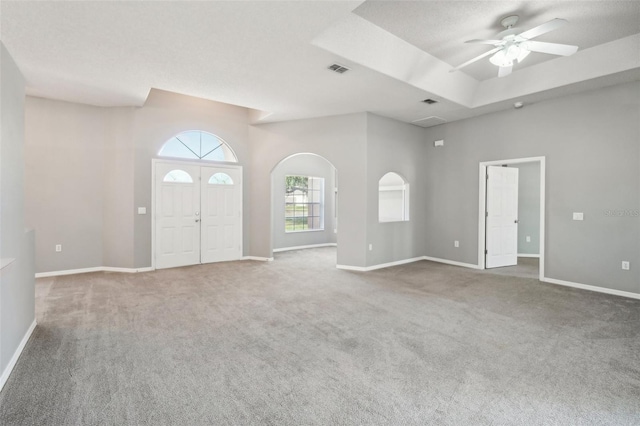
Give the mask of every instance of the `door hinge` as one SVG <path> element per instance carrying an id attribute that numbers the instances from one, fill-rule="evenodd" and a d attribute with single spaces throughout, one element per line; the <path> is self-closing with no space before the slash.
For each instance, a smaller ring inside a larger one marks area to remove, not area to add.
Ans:
<path id="1" fill-rule="evenodd" d="M 488 217 L 488 212 L 489 211 L 485 212 L 485 217 Z"/>
<path id="2" fill-rule="evenodd" d="M 485 250 L 485 255 L 489 254 L 488 253 L 488 250 Z"/>
<path id="3" fill-rule="evenodd" d="M 487 181 L 489 177 L 487 173 L 485 177 L 486 177 L 486 179 Z"/>

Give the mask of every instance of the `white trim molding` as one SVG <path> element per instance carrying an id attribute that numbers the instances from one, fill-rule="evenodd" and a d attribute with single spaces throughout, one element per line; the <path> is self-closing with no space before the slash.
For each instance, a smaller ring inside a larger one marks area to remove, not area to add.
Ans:
<path id="1" fill-rule="evenodd" d="M 312 248 L 331 247 L 336 247 L 338 243 L 323 243 L 321 244 L 317 244 L 298 246 L 288 247 L 273 249 L 273 253 L 281 252 Z"/>
<path id="2" fill-rule="evenodd" d="M 0 392 L 6 383 L 22 352 L 37 325 L 35 318 L 34 320 L 25 334 L 19 345 L 16 349 L 11 359 L 0 377 Z"/>
<path id="3" fill-rule="evenodd" d="M 603 287 L 584 284 L 551 278 L 545 277 L 539 280 L 543 282 L 565 286 L 570 287 L 613 295 L 636 299 L 640 299 L 640 293 L 635 293 Z"/>
<path id="4" fill-rule="evenodd" d="M 441 263 L 462 267 L 473 269 L 483 269 L 479 265 L 454 261 L 446 259 L 424 256 L 423 259 L 426 260 Z"/>
<path id="5" fill-rule="evenodd" d="M 488 166 L 509 165 L 528 163 L 539 162 L 540 166 L 540 212 L 539 247 L 540 252 L 539 257 L 539 280 L 542 281 L 544 277 L 545 265 L 545 241 L 546 197 L 545 193 L 546 189 L 546 157 L 541 156 L 539 157 L 533 157 L 481 162 L 479 164 L 479 193 L 478 226 L 478 263 L 479 269 L 485 269 L 486 219 L 486 175 Z"/>
<path id="6" fill-rule="evenodd" d="M 371 271 L 379 269 L 411 263 L 422 260 L 425 260 L 423 256 L 418 257 L 400 260 L 386 263 L 382 264 L 373 265 L 365 267 L 358 266 L 344 265 L 336 265 L 336 269 L 340 269 L 353 271 L 366 272 Z"/>
<path id="7" fill-rule="evenodd" d="M 153 267 L 133 268 L 107 267 L 102 266 L 100 267 L 84 268 L 80 269 L 66 270 L 54 271 L 38 273 L 35 274 L 35 278 L 42 278 L 59 276 L 80 274 L 84 273 L 101 272 L 111 272 L 130 273 L 149 272 L 155 270 Z"/>
<path id="8" fill-rule="evenodd" d="M 474 269 L 483 269 L 478 265 L 472 264 L 426 256 L 421 256 L 419 257 L 411 258 L 387 263 L 368 266 L 366 267 L 346 265 L 336 265 L 336 269 L 340 269 L 353 271 L 366 272 L 389 267 L 397 266 L 422 260 L 431 261 L 456 266 Z"/>
<path id="9" fill-rule="evenodd" d="M 540 255 L 538 254 L 523 254 L 519 253 L 518 252 L 517 257 L 530 258 L 540 258 Z"/>
<path id="10" fill-rule="evenodd" d="M 240 260 L 248 260 L 261 261 L 270 262 L 274 260 L 274 258 L 272 257 L 267 257 L 249 256 L 245 256 Z"/>

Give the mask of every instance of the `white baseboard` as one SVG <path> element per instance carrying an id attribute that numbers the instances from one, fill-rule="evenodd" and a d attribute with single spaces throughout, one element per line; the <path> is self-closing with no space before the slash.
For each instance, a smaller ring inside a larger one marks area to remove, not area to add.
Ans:
<path id="1" fill-rule="evenodd" d="M 94 267 L 88 268 L 56 271 L 37 273 L 35 274 L 35 278 L 40 278 L 60 276 L 96 272 L 111 272 L 130 273 L 147 272 L 155 270 L 153 267 L 135 268 L 106 267 L 105 267 Z"/>
<path id="2" fill-rule="evenodd" d="M 0 391 L 1 391 L 8 379 L 20 356 L 29 339 L 35 328 L 37 324 L 35 318 L 34 320 L 25 334 L 19 345 L 16 349 L 11 359 L 0 377 Z"/>
<path id="3" fill-rule="evenodd" d="M 517 256 L 517 257 L 530 258 L 540 258 L 540 255 L 538 254 L 522 254 L 518 253 Z"/>
<path id="4" fill-rule="evenodd" d="M 336 268 L 346 270 L 365 272 L 395 266 L 411 263 L 418 261 L 423 260 L 423 257 L 417 257 L 415 258 L 405 259 L 397 261 L 381 264 L 373 265 L 365 267 L 354 266 L 346 265 L 336 265 Z"/>
<path id="5" fill-rule="evenodd" d="M 328 247 L 333 246 L 331 247 L 336 247 L 338 243 L 321 243 L 323 244 L 318 244 L 308 245 L 289 247 L 273 249 L 273 253 L 280 252 L 291 251 L 296 250 L 313 248 Z"/>
<path id="6" fill-rule="evenodd" d="M 249 256 L 245 256 L 241 259 L 244 260 L 252 260 L 261 261 L 265 261 L 269 262 L 274 260 L 273 256 L 269 258 L 265 257 Z"/>
<path id="7" fill-rule="evenodd" d="M 545 277 L 541 277 L 540 281 L 548 283 L 571 287 L 602 293 L 631 298 L 636 299 L 640 299 L 640 294 L 624 291 L 602 287 L 589 285 L 567 281 Z"/>
<path id="8" fill-rule="evenodd" d="M 78 274 L 94 272 L 99 272 L 103 271 L 103 267 L 94 267 L 90 268 L 86 268 L 69 270 L 54 271 L 38 273 L 35 274 L 35 278 L 51 277 L 58 276 Z"/>
<path id="9" fill-rule="evenodd" d="M 133 273 L 146 272 L 148 272 L 156 270 L 152 267 L 136 268 L 130 268 L 110 267 L 103 267 L 101 271 L 110 272 Z"/>
<path id="10" fill-rule="evenodd" d="M 427 256 L 424 256 L 422 259 L 435 262 L 447 264 L 457 266 L 474 269 L 481 269 L 479 265 L 466 263 L 444 259 Z"/>

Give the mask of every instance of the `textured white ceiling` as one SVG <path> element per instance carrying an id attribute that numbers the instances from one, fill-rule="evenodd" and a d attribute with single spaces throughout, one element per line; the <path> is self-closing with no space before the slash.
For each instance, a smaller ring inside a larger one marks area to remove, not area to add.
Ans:
<path id="1" fill-rule="evenodd" d="M 178 1 L 37 2 L 1 0 L 0 5 L 0 38 L 23 72 L 31 95 L 103 106 L 143 105 L 151 87 L 232 104 L 258 110 L 252 116 L 274 121 L 368 111 L 410 122 L 436 114 L 449 121 L 507 107 L 513 97 L 538 100 L 575 89 L 581 90 L 638 78 L 638 55 L 628 63 L 618 60 L 639 44 L 640 38 L 627 39 L 625 43 L 606 45 L 602 43 L 640 32 L 640 2 L 598 1 L 520 2 L 462 2 L 254 1 L 204 2 Z M 540 40 L 579 44 L 580 48 L 594 47 L 571 57 L 550 61 L 560 72 L 551 78 L 536 78 L 539 70 L 547 77 L 555 68 L 539 68 L 531 54 L 524 68 L 503 79 L 491 78 L 482 84 L 477 81 L 491 76 L 496 67 L 481 64 L 465 73 L 449 74 L 448 68 L 477 54 L 484 47 L 461 44 L 463 40 L 494 36 L 501 16 L 515 12 L 521 15 L 521 25 L 527 28 L 557 17 L 567 18 L 571 23 Z M 325 68 L 336 61 L 352 70 L 339 76 Z M 596 63 L 603 56 L 615 64 L 603 68 Z M 440 102 L 430 106 L 419 102 L 431 96 Z M 574 72 L 578 65 L 594 72 Z"/>
<path id="2" fill-rule="evenodd" d="M 640 1 L 484 1 L 412 1 L 400 3 L 396 1 L 375 1 L 369 0 L 355 9 L 354 13 L 454 67 L 492 49 L 490 45 L 464 44 L 469 39 L 494 39 L 499 32 L 505 29 L 499 22 L 508 15 L 519 15 L 519 20 L 516 27 L 524 31 L 556 18 L 561 18 L 570 21 L 565 26 L 536 38 L 539 41 L 576 45 L 582 50 L 640 32 Z M 485 80 L 497 76 L 497 68 L 486 59 L 465 67 L 463 71 L 478 80 Z M 514 71 L 559 57 L 533 52 L 523 63 L 514 65 Z"/>

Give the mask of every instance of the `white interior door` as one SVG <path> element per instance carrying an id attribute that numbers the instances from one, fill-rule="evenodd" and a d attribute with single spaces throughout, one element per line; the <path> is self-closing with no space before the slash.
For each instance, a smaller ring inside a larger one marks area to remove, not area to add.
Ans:
<path id="1" fill-rule="evenodd" d="M 242 169 L 238 167 L 201 167 L 202 231 L 201 235 L 202 245 L 201 262 L 206 263 L 238 259 L 242 257 Z"/>
<path id="2" fill-rule="evenodd" d="M 157 163 L 155 176 L 156 204 L 155 208 L 156 226 L 156 265 L 158 269 L 190 265 L 200 263 L 200 225 L 199 221 L 200 203 L 200 194 L 199 167 L 179 164 Z"/>
<path id="3" fill-rule="evenodd" d="M 486 242 L 486 268 L 490 268 L 517 265 L 518 210 L 518 169 L 514 168 L 495 166 L 487 166 L 487 188 Z"/>

